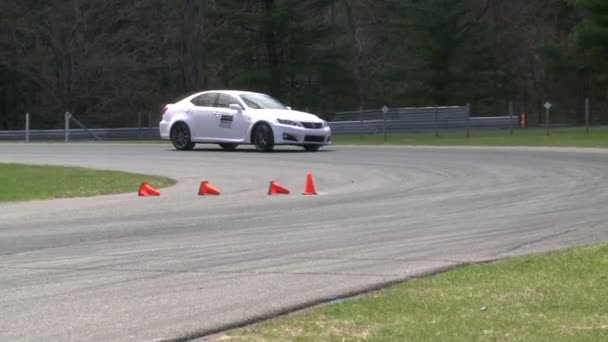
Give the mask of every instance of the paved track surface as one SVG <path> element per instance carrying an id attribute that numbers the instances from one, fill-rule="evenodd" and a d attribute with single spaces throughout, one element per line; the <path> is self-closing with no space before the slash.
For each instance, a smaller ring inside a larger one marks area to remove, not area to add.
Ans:
<path id="1" fill-rule="evenodd" d="M 286 149 L 269 155 L 243 151 L 227 153 L 211 148 L 185 153 L 171 151 L 169 145 L 21 144 L 0 144 L 0 162 L 48 163 L 159 174 L 178 178 L 179 185 L 163 190 L 160 198 L 138 198 L 135 193 L 95 198 L 0 204 L 0 341 L 149 341 L 191 336 L 308 303 L 456 265 L 608 240 L 608 153 L 599 150 L 490 148 L 371 148 L 333 147 L 315 154 Z M 205 178 L 224 192 L 220 197 L 197 197 L 198 184 Z M 301 196 L 306 172 L 313 172 L 321 196 Z M 266 190 L 272 178 L 293 190 L 290 196 L 266 196 Z"/>

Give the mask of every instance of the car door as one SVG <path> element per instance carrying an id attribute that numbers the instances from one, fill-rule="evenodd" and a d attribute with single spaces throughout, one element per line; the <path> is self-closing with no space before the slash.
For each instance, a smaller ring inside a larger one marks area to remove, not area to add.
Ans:
<path id="1" fill-rule="evenodd" d="M 214 131 L 216 127 L 214 124 L 214 114 L 216 110 L 215 105 L 219 93 L 206 93 L 196 97 L 191 100 L 191 106 L 187 109 L 187 113 L 191 118 L 191 124 L 192 135 L 195 140 L 211 140 L 215 134 Z"/>
<path id="2" fill-rule="evenodd" d="M 236 104 L 243 107 L 241 103 L 233 96 L 226 94 L 220 93 L 216 105 L 214 116 L 214 123 L 217 129 L 216 132 L 215 139 L 226 141 L 242 141 L 247 133 L 248 121 L 243 109 L 239 111 L 228 107 L 232 104 Z"/>

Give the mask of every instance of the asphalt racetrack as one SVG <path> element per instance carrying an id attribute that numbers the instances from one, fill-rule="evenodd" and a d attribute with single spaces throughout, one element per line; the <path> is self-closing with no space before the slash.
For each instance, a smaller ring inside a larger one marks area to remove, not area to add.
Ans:
<path id="1" fill-rule="evenodd" d="M 306 153 L 296 149 L 279 149 L 276 153 L 261 154 L 244 147 L 234 152 L 223 152 L 213 144 L 191 152 L 175 152 L 169 144 L 4 144 L 0 144 L 0 162 L 43 163 L 128 171 L 169 176 L 180 181 L 177 186 L 163 190 L 159 198 L 139 198 L 136 193 L 90 198 L 0 204 L 0 341 L 150 341 L 202 335 L 236 324 L 361 290 L 462 264 L 592 243 L 608 241 L 608 153 L 601 150 L 502 148 L 381 148 L 329 147 L 318 153 Z M 223 192 L 220 197 L 196 196 L 201 180 L 208 180 Z M 293 191 L 289 196 L 267 196 L 269 181 L 275 180 Z M 308 171 L 314 175 L 319 196 L 301 196 Z"/>

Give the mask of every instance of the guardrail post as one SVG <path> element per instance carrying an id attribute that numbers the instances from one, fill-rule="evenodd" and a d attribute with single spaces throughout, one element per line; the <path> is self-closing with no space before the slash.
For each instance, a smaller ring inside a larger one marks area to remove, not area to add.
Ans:
<path id="1" fill-rule="evenodd" d="M 546 108 L 545 117 L 546 131 L 546 135 L 549 136 L 550 134 L 550 108 Z"/>
<path id="2" fill-rule="evenodd" d="M 27 113 L 25 115 L 25 141 L 28 142 L 30 141 L 30 115 L 31 114 Z"/>
<path id="3" fill-rule="evenodd" d="M 471 104 L 467 103 L 466 108 L 466 138 L 470 138 L 470 105 Z"/>
<path id="4" fill-rule="evenodd" d="M 65 142 L 67 142 L 69 141 L 69 137 L 70 123 L 71 113 L 67 112 L 65 114 L 64 120 L 65 120 L 64 124 L 65 136 Z"/>
<path id="5" fill-rule="evenodd" d="M 513 112 L 513 103 L 510 99 L 509 104 L 509 110 L 510 128 L 510 134 L 513 135 L 514 128 L 513 117 L 514 113 Z"/>
<path id="6" fill-rule="evenodd" d="M 590 105 L 589 98 L 586 98 L 585 101 L 585 129 L 587 134 L 589 133 L 590 129 Z"/>
<path id="7" fill-rule="evenodd" d="M 439 106 L 435 105 L 434 118 L 435 137 L 439 137 L 438 118 L 438 107 Z"/>
<path id="8" fill-rule="evenodd" d="M 138 138 L 141 138 L 142 124 L 142 113 L 140 112 L 138 112 Z"/>
<path id="9" fill-rule="evenodd" d="M 384 140 L 386 143 L 387 139 L 387 110 L 383 110 L 383 126 Z"/>
<path id="10" fill-rule="evenodd" d="M 359 112 L 360 130 L 360 140 L 363 140 L 363 108 L 361 105 L 359 108 Z"/>

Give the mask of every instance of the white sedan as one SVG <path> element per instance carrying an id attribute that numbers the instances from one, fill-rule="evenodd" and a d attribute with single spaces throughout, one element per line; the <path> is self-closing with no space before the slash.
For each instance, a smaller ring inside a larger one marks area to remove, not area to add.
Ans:
<path id="1" fill-rule="evenodd" d="M 190 150 L 198 143 L 216 143 L 226 150 L 234 150 L 239 144 L 253 144 L 258 152 L 271 152 L 275 145 L 294 145 L 303 147 L 308 151 L 317 151 L 320 147 L 331 143 L 331 130 L 327 123 L 316 115 L 293 110 L 268 95 L 258 93 L 239 91 L 207 91 L 190 95 L 172 104 L 165 106 L 162 120 L 159 125 L 161 139 L 171 140 L 177 150 Z"/>

